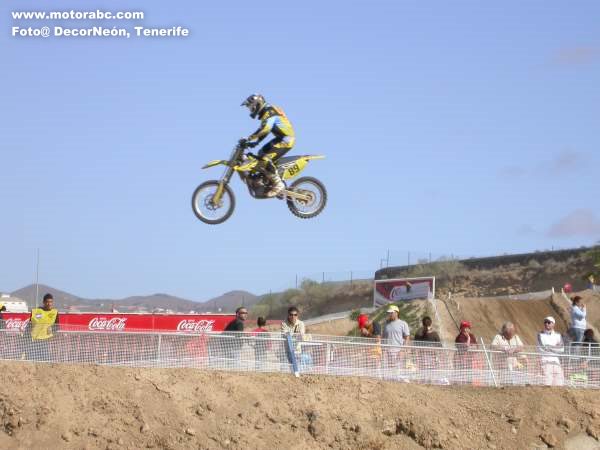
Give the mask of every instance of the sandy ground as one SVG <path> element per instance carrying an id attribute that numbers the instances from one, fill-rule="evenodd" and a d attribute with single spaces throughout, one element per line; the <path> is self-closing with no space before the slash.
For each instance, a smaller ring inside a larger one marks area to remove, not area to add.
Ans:
<path id="1" fill-rule="evenodd" d="M 345 336 L 357 326 L 357 322 L 346 318 L 342 319 L 337 319 L 306 326 L 307 330 L 307 333 L 319 335 L 330 335 Z"/>
<path id="2" fill-rule="evenodd" d="M 286 375 L 205 372 L 191 369 L 139 369 L 92 366 L 41 365 L 0 362 L 3 383 L 0 388 L 0 449 L 141 449 L 361 449 L 368 450 L 440 448 L 449 449 L 523 449 L 546 448 L 544 441 L 558 448 L 594 448 L 600 429 L 600 392 L 542 388 L 505 388 L 441 387 L 384 382 L 375 380 L 308 376 L 297 379 Z"/>

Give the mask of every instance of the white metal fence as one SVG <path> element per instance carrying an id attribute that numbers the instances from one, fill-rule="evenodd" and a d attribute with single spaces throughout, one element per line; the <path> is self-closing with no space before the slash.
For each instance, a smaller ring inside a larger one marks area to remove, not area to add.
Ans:
<path id="1" fill-rule="evenodd" d="M 415 383 L 488 386 L 525 385 L 561 385 L 584 388 L 600 388 L 600 349 L 598 344 L 582 344 L 551 350 L 528 347 L 504 350 L 487 347 L 483 342 L 467 347 L 443 347 L 438 343 L 415 343 L 409 346 L 396 346 L 370 339 L 332 336 L 284 336 L 279 333 L 209 333 L 195 334 L 140 332 L 118 332 L 62 331 L 45 341 L 32 341 L 30 337 L 22 333 L 0 330 L 0 360 L 27 360 L 39 362 L 98 364 L 118 366 L 153 367 L 189 367 L 205 369 L 352 376 L 358 376 Z"/>

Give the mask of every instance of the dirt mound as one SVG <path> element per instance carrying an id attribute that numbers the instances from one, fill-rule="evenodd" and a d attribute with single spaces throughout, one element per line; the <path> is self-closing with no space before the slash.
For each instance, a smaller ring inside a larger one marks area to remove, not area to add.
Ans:
<path id="1" fill-rule="evenodd" d="M 538 388 L 519 388 L 503 389 L 460 387 L 440 387 L 384 382 L 375 380 L 308 376 L 297 379 L 286 375 L 205 372 L 191 369 L 144 369 L 85 366 L 38 365 L 5 362 L 0 365 L 4 376 L 0 391 L 0 448 L 130 449 L 149 448 L 174 449 L 418 449 L 425 448 L 470 449 L 476 448 L 519 449 L 545 448 L 543 441 L 564 448 L 570 438 L 589 441 L 600 432 L 600 397 L 597 392 Z"/>
<path id="2" fill-rule="evenodd" d="M 535 345 L 537 333 L 542 329 L 543 318 L 547 316 L 554 316 L 556 320 L 556 330 L 564 334 L 567 330 L 567 321 L 558 309 L 560 302 L 551 298 L 543 300 L 513 300 L 498 298 L 454 298 L 447 303 L 456 321 L 467 320 L 473 323 L 473 332 L 477 338 L 483 337 L 486 342 L 490 342 L 499 331 L 504 322 L 511 321 L 516 325 L 518 333 L 525 345 Z"/>

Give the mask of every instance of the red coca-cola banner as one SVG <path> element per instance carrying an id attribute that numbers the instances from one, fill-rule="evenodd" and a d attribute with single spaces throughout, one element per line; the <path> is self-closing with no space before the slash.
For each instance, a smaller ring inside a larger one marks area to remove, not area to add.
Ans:
<path id="1" fill-rule="evenodd" d="M 235 318 L 235 314 L 131 314 L 109 313 L 59 313 L 59 330 L 64 331 L 126 332 L 139 332 L 144 331 L 167 332 L 195 333 L 213 331 L 223 331 L 226 325 Z M 24 330 L 29 320 L 30 313 L 3 313 L 2 317 L 5 321 L 5 330 L 20 332 Z"/>

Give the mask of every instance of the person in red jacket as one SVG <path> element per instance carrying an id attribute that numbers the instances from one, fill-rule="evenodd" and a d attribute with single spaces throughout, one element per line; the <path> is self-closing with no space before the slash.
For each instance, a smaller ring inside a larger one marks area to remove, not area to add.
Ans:
<path id="1" fill-rule="evenodd" d="M 460 331 L 455 340 L 456 352 L 454 358 L 454 370 L 463 372 L 457 374 L 461 383 L 470 383 L 472 379 L 474 358 L 474 353 L 471 351 L 477 348 L 477 341 L 475 336 L 471 332 L 472 323 L 468 321 L 462 321 L 460 325 Z"/>

